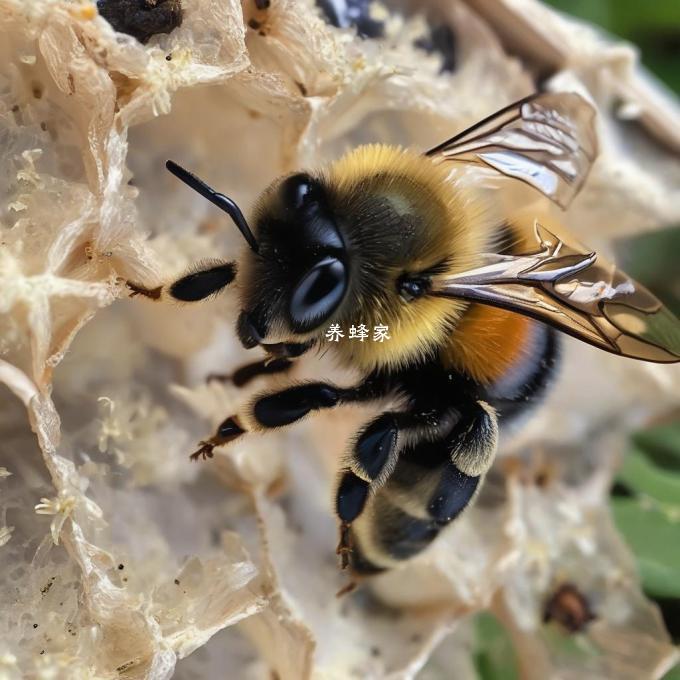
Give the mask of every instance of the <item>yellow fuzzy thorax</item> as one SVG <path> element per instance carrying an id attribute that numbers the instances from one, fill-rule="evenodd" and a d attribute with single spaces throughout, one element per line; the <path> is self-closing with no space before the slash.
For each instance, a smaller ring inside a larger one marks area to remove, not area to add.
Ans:
<path id="1" fill-rule="evenodd" d="M 423 357 L 433 357 L 448 340 L 452 330 L 469 304 L 462 301 L 427 296 L 408 302 L 401 298 L 397 289 L 397 278 L 406 272 L 412 274 L 420 272 L 446 261 L 446 273 L 453 274 L 475 266 L 490 242 L 492 221 L 468 190 L 457 186 L 449 164 L 433 164 L 430 159 L 416 152 L 383 145 L 368 145 L 354 149 L 332 165 L 326 174 L 341 201 L 351 202 L 356 195 L 375 195 L 388 200 L 397 211 L 418 217 L 416 246 L 407 263 L 395 263 L 394 267 L 386 267 L 388 279 L 379 304 L 358 296 L 351 309 L 343 309 L 341 320 L 345 337 L 333 344 L 342 363 L 367 372 L 379 368 L 399 369 Z M 349 325 L 366 325 L 372 334 L 362 342 L 348 337 Z M 388 325 L 390 338 L 381 343 L 373 341 L 373 328 L 379 324 Z"/>

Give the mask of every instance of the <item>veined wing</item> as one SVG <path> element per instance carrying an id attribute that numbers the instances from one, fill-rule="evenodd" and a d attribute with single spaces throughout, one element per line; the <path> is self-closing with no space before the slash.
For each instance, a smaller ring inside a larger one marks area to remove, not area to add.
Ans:
<path id="1" fill-rule="evenodd" d="M 483 266 L 451 276 L 435 276 L 432 281 L 431 294 L 474 301 L 504 308 L 541 320 L 567 333 L 607 351 L 636 359 L 665 363 L 680 362 L 680 320 L 646 289 L 614 266 L 581 246 L 567 243 L 537 223 L 535 227 L 536 249 L 526 254 L 514 256 L 487 254 Z"/>
<path id="2" fill-rule="evenodd" d="M 598 153 L 597 140 L 594 127 L 595 109 L 584 99 L 576 93 L 549 93 L 533 95 L 502 109 L 426 153 L 437 162 L 459 162 L 489 167 L 502 174 L 527 183 L 545 195 L 562 208 L 566 208 L 581 188 Z"/>

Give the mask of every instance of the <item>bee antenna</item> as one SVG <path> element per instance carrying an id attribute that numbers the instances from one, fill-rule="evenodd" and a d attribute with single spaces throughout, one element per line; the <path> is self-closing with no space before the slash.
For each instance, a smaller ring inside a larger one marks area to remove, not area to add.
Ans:
<path id="1" fill-rule="evenodd" d="M 193 174 L 169 159 L 166 163 L 167 170 L 204 197 L 229 215 L 237 227 L 244 237 L 251 249 L 257 254 L 259 250 L 259 246 L 241 210 L 233 200 L 226 196 L 217 192 Z"/>

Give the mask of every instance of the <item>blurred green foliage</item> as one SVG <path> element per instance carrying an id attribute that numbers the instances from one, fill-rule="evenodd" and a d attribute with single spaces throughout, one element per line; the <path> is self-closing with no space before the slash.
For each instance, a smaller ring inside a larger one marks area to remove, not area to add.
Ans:
<path id="1" fill-rule="evenodd" d="M 564 12 L 600 26 L 610 33 L 617 35 L 635 44 L 641 50 L 642 62 L 674 91 L 680 94 L 680 0 L 652 0 L 645 2 L 638 0 L 545 0 L 548 4 Z"/>
<path id="2" fill-rule="evenodd" d="M 474 664 L 479 680 L 519 680 L 520 676 L 515 652 L 511 639 L 503 626 L 494 615 L 488 612 L 484 612 L 475 617 L 475 641 Z"/>
<path id="3" fill-rule="evenodd" d="M 617 526 L 633 550 L 638 564 L 644 590 L 652 597 L 680 599 L 680 424 L 675 423 L 642 432 L 633 438 L 632 446 L 617 477 L 618 486 L 612 499 L 612 508 Z"/>
<path id="4" fill-rule="evenodd" d="M 680 666 L 676 666 L 675 668 L 670 671 L 665 675 L 664 674 L 663 680 L 680 680 Z"/>
<path id="5" fill-rule="evenodd" d="M 637 562 L 643 590 L 658 603 L 668 629 L 675 641 L 680 643 L 680 422 L 678 421 L 639 432 L 634 438 L 618 476 L 611 502 L 615 523 L 633 551 Z M 680 666 L 667 673 L 663 680 L 680 680 Z"/>
<path id="6" fill-rule="evenodd" d="M 680 251 L 680 226 L 628 238 L 616 245 L 616 263 L 629 275 L 642 283 L 663 301 L 675 315 L 680 316 L 680 267 L 678 267 L 678 255 Z"/>

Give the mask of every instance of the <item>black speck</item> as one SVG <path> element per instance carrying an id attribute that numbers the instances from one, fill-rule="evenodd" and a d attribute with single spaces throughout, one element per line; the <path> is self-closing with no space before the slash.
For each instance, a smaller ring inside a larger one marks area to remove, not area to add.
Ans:
<path id="1" fill-rule="evenodd" d="M 35 623 L 33 625 L 34 630 L 35 629 L 37 629 L 39 624 Z"/>
<path id="2" fill-rule="evenodd" d="M 165 56 L 165 60 L 168 61 L 172 61 L 172 54 L 169 54 Z"/>
<path id="3" fill-rule="evenodd" d="M 248 22 L 248 26 L 252 29 L 254 30 L 258 30 L 262 25 L 260 22 L 253 18 L 251 18 Z"/>
<path id="4" fill-rule="evenodd" d="M 383 23 L 370 17 L 371 0 L 317 0 L 317 5 L 322 11 L 329 23 L 340 28 L 356 27 L 358 35 L 363 38 L 378 38 L 383 37 L 385 28 Z"/>
<path id="5" fill-rule="evenodd" d="M 179 579 L 175 579 L 174 581 L 175 585 L 180 585 L 180 581 Z"/>
<path id="6" fill-rule="evenodd" d="M 270 0 L 255 0 L 255 5 L 258 10 L 265 10 L 269 8 L 271 3 L 270 4 Z"/>
<path id="7" fill-rule="evenodd" d="M 430 34 L 419 39 L 414 42 L 415 46 L 429 53 L 437 52 L 441 54 L 442 60 L 441 72 L 454 72 L 456 65 L 456 37 L 451 27 L 446 24 L 439 24 L 431 26 Z"/>
<path id="8" fill-rule="evenodd" d="M 47 594 L 52 586 L 56 578 L 57 577 L 53 576 L 48 581 L 41 589 L 41 593 L 44 595 Z"/>
<path id="9" fill-rule="evenodd" d="M 40 651 L 40 655 L 44 655 L 45 651 L 44 649 Z"/>
<path id="10" fill-rule="evenodd" d="M 635 494 L 629 486 L 619 481 L 617 481 L 612 487 L 611 494 L 616 497 L 634 497 Z"/>
<path id="11" fill-rule="evenodd" d="M 16 104 L 12 106 L 11 110 L 13 113 L 17 113 L 19 110 L 19 106 Z"/>
<path id="12" fill-rule="evenodd" d="M 181 0 L 97 0 L 98 13 L 109 22 L 115 30 L 132 36 L 145 44 L 153 35 L 169 33 L 182 24 L 182 9 Z"/>
<path id="13" fill-rule="evenodd" d="M 118 565 L 118 569 L 121 570 L 125 569 L 124 568 L 124 563 L 123 565 L 122 563 Z"/>

